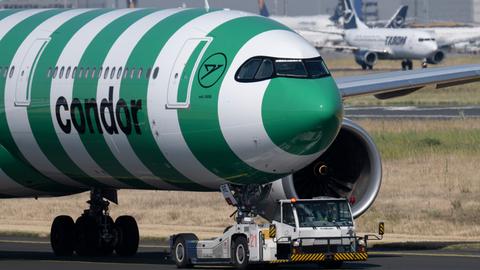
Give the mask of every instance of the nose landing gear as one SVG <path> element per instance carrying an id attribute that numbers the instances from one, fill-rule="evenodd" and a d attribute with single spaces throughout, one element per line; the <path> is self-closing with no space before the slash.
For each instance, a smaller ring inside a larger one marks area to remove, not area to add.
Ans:
<path id="1" fill-rule="evenodd" d="M 90 193 L 90 200 L 87 202 L 90 206 L 74 223 L 72 218 L 64 215 L 56 217 L 52 224 L 50 238 L 52 248 L 56 256 L 71 256 L 74 252 L 81 256 L 106 256 L 110 255 L 115 251 L 118 256 L 132 256 L 136 254 L 139 242 L 139 233 L 137 224 L 134 218 L 130 216 L 121 216 L 117 218 L 115 222 L 109 215 L 109 202 L 103 198 L 107 197 L 116 202 L 116 191 L 110 192 L 99 189 L 92 189 Z"/>

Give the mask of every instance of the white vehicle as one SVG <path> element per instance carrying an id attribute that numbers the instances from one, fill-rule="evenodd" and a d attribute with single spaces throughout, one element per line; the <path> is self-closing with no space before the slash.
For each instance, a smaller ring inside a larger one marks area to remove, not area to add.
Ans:
<path id="1" fill-rule="evenodd" d="M 384 225 L 380 222 L 379 229 L 380 238 L 374 235 L 367 235 L 361 238 L 357 235 L 349 203 L 346 199 L 321 197 L 312 199 L 279 200 L 279 211 L 271 223 L 262 225 L 255 223 L 253 217 L 239 213 L 236 224 L 227 228 L 221 236 L 210 240 L 200 240 L 192 233 L 172 235 L 170 239 L 171 255 L 176 264 L 180 268 L 187 268 L 195 265 L 230 264 L 243 269 L 249 264 L 267 263 L 272 264 L 295 263 L 322 263 L 328 266 L 340 267 L 344 261 L 364 261 L 368 259 L 367 248 L 368 237 L 373 236 L 377 239 L 381 239 L 384 231 Z"/>

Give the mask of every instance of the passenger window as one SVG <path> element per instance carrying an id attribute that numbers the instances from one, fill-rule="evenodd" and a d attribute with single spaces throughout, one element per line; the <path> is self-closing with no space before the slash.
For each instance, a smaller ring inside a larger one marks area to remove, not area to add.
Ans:
<path id="1" fill-rule="evenodd" d="M 151 74 L 152 70 L 152 68 L 148 68 L 147 72 L 146 73 L 146 78 L 149 79 L 150 79 Z"/>
<path id="2" fill-rule="evenodd" d="M 47 78 L 50 78 L 52 75 L 52 69 L 53 68 L 49 67 L 47 73 Z"/>
<path id="3" fill-rule="evenodd" d="M 123 79 L 126 79 L 128 75 L 129 71 L 128 67 L 127 69 L 126 67 L 123 73 Z"/>
<path id="4" fill-rule="evenodd" d="M 110 75 L 110 79 L 113 79 L 115 76 L 116 72 L 116 68 L 114 67 L 113 67 Z"/>
<path id="5" fill-rule="evenodd" d="M 246 81 L 253 80 L 258 69 L 262 62 L 262 60 L 257 58 L 256 59 L 252 59 L 242 66 L 237 75 L 237 80 L 244 81 Z"/>
<path id="6" fill-rule="evenodd" d="M 153 72 L 153 79 L 156 79 L 158 75 L 159 71 L 159 67 L 156 67 Z"/>
<path id="7" fill-rule="evenodd" d="M 77 69 L 77 67 L 74 67 L 72 73 L 71 77 L 73 78 L 71 79 L 74 79 L 76 75 Z"/>
<path id="8" fill-rule="evenodd" d="M 88 79 L 89 77 L 90 68 L 88 66 L 85 70 L 85 74 L 84 75 L 85 79 Z"/>
<path id="9" fill-rule="evenodd" d="M 68 79 L 70 75 L 71 69 L 71 67 L 68 67 L 66 71 L 65 78 Z"/>
<path id="10" fill-rule="evenodd" d="M 107 79 L 108 77 L 108 76 L 110 69 L 109 67 L 106 67 L 104 73 L 103 77 L 105 78 L 103 79 Z"/>
<path id="11" fill-rule="evenodd" d="M 102 78 L 103 71 L 103 67 L 100 67 L 98 73 L 98 77 L 99 79 Z"/>
<path id="12" fill-rule="evenodd" d="M 78 78 L 82 78 L 84 69 L 83 68 L 82 66 L 79 70 L 78 77 Z"/>
<path id="13" fill-rule="evenodd" d="M 143 71 L 143 68 L 139 68 L 138 71 L 137 79 L 140 79 L 142 75 Z"/>
<path id="14" fill-rule="evenodd" d="M 59 73 L 59 79 L 62 79 L 63 78 L 64 70 L 65 68 L 62 66 Z"/>
<path id="15" fill-rule="evenodd" d="M 3 77 L 5 78 L 8 71 L 8 67 L 5 67 L 3 73 Z"/>
<path id="16" fill-rule="evenodd" d="M 135 74 L 135 68 L 132 68 L 131 71 L 130 75 L 130 79 L 133 79 Z"/>
<path id="17" fill-rule="evenodd" d="M 121 66 L 118 70 L 117 75 L 117 80 L 121 78 L 123 69 Z"/>
<path id="18" fill-rule="evenodd" d="M 274 73 L 273 63 L 271 59 L 264 59 L 255 76 L 255 80 L 260 80 L 267 79 L 272 77 Z"/>
<path id="19" fill-rule="evenodd" d="M 58 73 L 58 67 L 59 66 L 55 67 L 55 69 L 53 73 L 53 78 L 56 78 Z"/>
<path id="20" fill-rule="evenodd" d="M 15 70 L 15 68 L 13 65 L 10 70 L 9 77 L 10 78 L 12 78 Z"/>
<path id="21" fill-rule="evenodd" d="M 96 71 L 96 67 L 94 67 L 93 69 L 92 67 L 91 78 L 94 79 L 95 79 L 96 74 L 97 76 Z"/>

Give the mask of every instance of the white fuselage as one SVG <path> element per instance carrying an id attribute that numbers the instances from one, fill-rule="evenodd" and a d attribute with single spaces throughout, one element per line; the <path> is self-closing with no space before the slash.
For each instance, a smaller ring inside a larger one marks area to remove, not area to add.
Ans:
<path id="1" fill-rule="evenodd" d="M 432 32 L 418 30 L 406 29 L 399 29 L 376 28 L 372 29 L 357 29 L 345 30 L 345 40 L 349 46 L 357 47 L 367 51 L 384 52 L 384 54 L 379 54 L 379 57 L 389 59 L 425 59 L 432 55 L 438 48 L 438 46 L 435 40 L 435 36 Z"/>

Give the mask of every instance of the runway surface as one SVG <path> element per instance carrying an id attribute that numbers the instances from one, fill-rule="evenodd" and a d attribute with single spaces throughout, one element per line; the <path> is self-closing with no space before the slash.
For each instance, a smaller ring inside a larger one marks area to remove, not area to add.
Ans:
<path id="1" fill-rule="evenodd" d="M 17 270 L 30 269 L 67 270 L 106 270 L 110 269 L 117 270 L 131 269 L 136 270 L 153 269 L 160 270 L 177 268 L 167 258 L 166 247 L 151 245 L 142 245 L 137 256 L 127 259 L 114 256 L 106 258 L 83 258 L 75 256 L 68 258 L 57 258 L 52 254 L 49 243 L 45 241 L 30 240 L 10 238 L 0 238 L 0 269 Z M 371 251 L 368 262 L 350 263 L 345 263 L 342 269 L 389 269 L 393 270 L 407 269 L 412 270 L 416 269 L 427 270 L 457 269 L 455 270 L 477 269 L 480 262 L 480 251 L 451 251 L 447 252 L 438 250 L 411 250 L 407 251 L 393 250 Z M 282 266 L 278 269 L 317 269 L 317 266 L 307 265 L 299 266 Z M 233 269 L 230 267 L 215 267 L 214 269 Z M 208 267 L 199 267 L 202 269 L 213 269 Z"/>
<path id="2" fill-rule="evenodd" d="M 422 119 L 453 119 L 476 118 L 480 118 L 480 106 L 450 107 L 423 107 L 405 106 L 401 107 L 397 106 L 391 107 L 345 107 L 345 113 L 347 118 L 387 118 L 397 119 L 399 118 Z"/>

